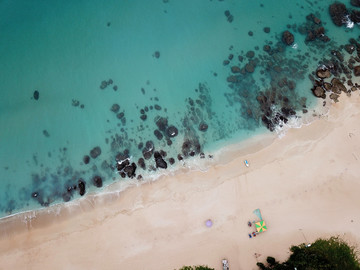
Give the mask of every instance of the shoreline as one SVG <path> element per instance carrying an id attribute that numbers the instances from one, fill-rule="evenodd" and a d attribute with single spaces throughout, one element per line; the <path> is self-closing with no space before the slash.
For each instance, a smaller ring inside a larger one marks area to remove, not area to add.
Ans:
<path id="1" fill-rule="evenodd" d="M 12 225 L 9 231 L 1 225 L 1 236 L 0 261 L 5 268 L 40 267 L 63 269 L 76 266 L 77 269 L 99 268 L 116 269 L 145 269 L 170 269 L 179 268 L 184 265 L 205 264 L 219 270 L 223 256 L 228 259 L 231 268 L 256 269 L 256 260 L 264 261 L 267 256 L 273 256 L 280 260 L 284 259 L 290 246 L 332 235 L 339 235 L 360 246 L 360 234 L 357 229 L 360 218 L 356 206 L 360 201 L 357 195 L 360 153 L 360 130 L 357 124 L 360 114 L 360 101 L 359 92 L 354 92 L 350 98 L 343 94 L 339 103 L 332 103 L 329 114 L 312 123 L 299 129 L 290 129 L 283 138 L 274 140 L 271 144 L 249 154 L 241 154 L 227 164 L 211 166 L 207 172 L 193 171 L 177 174 L 122 191 L 120 195 L 107 198 L 97 196 L 80 202 L 77 208 L 61 212 L 50 220 L 37 218 L 25 225 L 27 229 L 20 231 Z M 255 219 L 252 211 L 259 207 L 269 230 L 253 239 L 248 239 L 247 221 Z M 203 224 L 210 217 L 214 223 L 213 228 L 208 228 Z M 250 167 L 246 168 L 243 162 L 245 158 L 249 160 Z M 263 254 L 258 258 L 254 258 L 254 253 Z"/>
<path id="2" fill-rule="evenodd" d="M 249 138 L 236 143 L 231 143 L 218 149 L 213 152 L 208 152 L 213 158 L 200 159 L 199 157 L 189 159 L 182 161 L 178 161 L 178 166 L 169 170 L 163 171 L 163 174 L 149 175 L 147 180 L 128 179 L 124 180 L 119 176 L 116 182 L 109 184 L 99 191 L 91 191 L 83 197 L 75 198 L 68 202 L 59 202 L 46 207 L 35 209 L 22 211 L 0 218 L 0 238 L 8 232 L 3 227 L 10 223 L 11 230 L 14 231 L 13 222 L 18 223 L 24 223 L 27 225 L 18 227 L 19 230 L 26 230 L 34 225 L 28 223 L 29 220 L 31 223 L 34 218 L 39 219 L 45 216 L 45 221 L 52 217 L 56 219 L 60 213 L 64 213 L 70 218 L 77 209 L 70 209 L 88 205 L 99 204 L 95 207 L 101 207 L 105 203 L 101 201 L 112 202 L 115 200 L 128 189 L 139 187 L 141 185 L 146 184 L 169 177 L 194 172 L 207 172 L 212 166 L 225 165 L 238 156 L 244 156 L 253 154 L 264 148 L 269 146 L 277 140 L 282 138 L 290 129 L 297 129 L 311 124 L 320 118 L 326 116 L 330 109 L 331 105 L 322 106 L 322 100 L 319 99 L 314 107 L 310 109 L 309 113 L 304 115 L 300 118 L 295 120 L 297 126 L 287 125 L 273 132 L 269 132 L 265 129 L 265 133 L 259 133 Z M 327 98 L 328 105 L 331 100 Z M 310 111 L 314 112 L 310 117 Z"/>
<path id="3" fill-rule="evenodd" d="M 261 149 L 270 145 L 278 138 L 274 133 L 262 133 L 240 142 L 240 143 L 231 144 L 215 151 L 212 159 L 206 159 L 194 158 L 180 162 L 178 167 L 173 170 L 165 170 L 163 174 L 150 177 L 145 180 L 129 179 L 124 181 L 120 177 L 117 182 L 112 183 L 105 187 L 100 191 L 96 192 L 92 191 L 83 197 L 76 198 L 71 201 L 57 203 L 48 207 L 20 212 L 16 213 L 0 218 L 0 238 L 5 237 L 11 233 L 21 233 L 30 229 L 38 228 L 42 228 L 65 219 L 71 219 L 85 209 L 88 211 L 95 208 L 103 207 L 106 205 L 115 203 L 124 193 L 130 189 L 136 189 L 143 185 L 150 185 L 155 182 L 160 181 L 165 178 L 170 178 L 193 173 L 207 173 L 212 166 L 224 166 L 240 153 L 244 155 L 252 154 L 257 152 Z"/>

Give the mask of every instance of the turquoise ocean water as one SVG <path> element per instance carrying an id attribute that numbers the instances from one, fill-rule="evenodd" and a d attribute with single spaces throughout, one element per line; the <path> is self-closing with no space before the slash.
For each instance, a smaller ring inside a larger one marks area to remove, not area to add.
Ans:
<path id="1" fill-rule="evenodd" d="M 317 101 L 310 90 L 312 83 L 307 76 L 315 70 L 323 56 L 329 55 L 331 50 L 360 35 L 357 24 L 350 28 L 334 26 L 328 12 L 329 1 L 275 0 L 271 1 L 217 0 L 83 1 L 1 0 L 0 5 L 0 198 L 0 217 L 79 198 L 79 192 L 85 187 L 85 194 L 99 189 L 95 186 L 105 186 L 117 181 L 129 181 L 161 174 L 167 171 L 156 167 L 154 151 L 161 151 L 158 161 L 173 170 L 181 163 L 179 159 L 205 158 L 211 160 L 211 153 L 234 142 L 240 142 L 257 134 L 270 132 L 264 124 L 260 98 L 277 88 L 272 108 L 273 114 L 283 108 L 295 110 L 298 118 L 313 109 Z M 312 13 L 320 20 L 330 41 L 305 42 L 306 34 L 301 28 L 311 27 L 307 16 Z M 280 37 L 286 29 L 293 33 L 295 42 L 290 46 L 285 46 Z M 351 8 L 350 1 L 341 1 Z M 124 160 L 129 160 L 129 164 L 125 166 Z"/>

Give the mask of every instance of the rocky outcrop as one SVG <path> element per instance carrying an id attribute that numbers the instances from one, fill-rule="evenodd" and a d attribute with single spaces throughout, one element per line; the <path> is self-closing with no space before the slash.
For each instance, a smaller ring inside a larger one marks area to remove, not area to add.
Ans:
<path id="1" fill-rule="evenodd" d="M 182 146 L 182 152 L 185 157 L 190 156 L 194 156 L 200 153 L 201 149 L 200 142 L 195 138 L 191 139 L 185 139 Z"/>
<path id="2" fill-rule="evenodd" d="M 360 76 L 360 66 L 356 66 L 353 68 L 354 76 Z"/>
<path id="3" fill-rule="evenodd" d="M 356 7 L 360 7 L 360 0 L 351 0 L 351 5 Z"/>
<path id="4" fill-rule="evenodd" d="M 150 159 L 154 151 L 154 145 L 152 141 L 147 141 L 145 145 L 145 147 L 142 152 L 144 157 L 146 160 Z"/>
<path id="5" fill-rule="evenodd" d="M 351 21 L 357 24 L 360 23 L 360 11 L 356 10 L 352 10 L 350 16 Z"/>
<path id="6" fill-rule="evenodd" d="M 347 90 L 343 83 L 338 79 L 337 78 L 333 78 L 331 82 L 332 86 L 332 91 L 337 94 L 341 94 L 341 92 L 347 92 Z"/>
<path id="7" fill-rule="evenodd" d="M 323 68 L 321 68 L 317 70 L 316 73 L 317 77 L 321 78 L 322 79 L 328 78 L 331 77 L 331 74 L 329 69 Z"/>
<path id="8" fill-rule="evenodd" d="M 159 152 L 155 151 L 154 153 L 154 157 L 157 169 L 158 168 L 167 169 L 167 164 L 165 160 L 164 160 Z"/>
<path id="9" fill-rule="evenodd" d="M 314 87 L 313 87 L 312 91 L 315 96 L 321 98 L 325 99 L 326 97 L 325 90 L 320 86 L 316 86 Z"/>
<path id="10" fill-rule="evenodd" d="M 123 171 L 126 173 L 129 178 L 132 178 L 136 176 L 136 171 L 137 167 L 135 163 L 134 162 L 129 165 L 125 167 Z"/>
<path id="11" fill-rule="evenodd" d="M 339 95 L 338 94 L 332 93 L 330 95 L 330 100 L 331 98 L 334 102 L 338 102 L 339 100 L 338 101 Z"/>
<path id="12" fill-rule="evenodd" d="M 169 126 L 166 130 L 166 132 L 167 136 L 173 138 L 171 137 L 176 137 L 178 134 L 178 129 L 174 126 L 173 125 Z"/>
<path id="13" fill-rule="evenodd" d="M 78 184 L 79 192 L 80 196 L 83 196 L 85 194 L 86 190 L 86 184 L 84 180 L 80 179 L 78 180 Z"/>
<path id="14" fill-rule="evenodd" d="M 346 16 L 349 14 L 347 10 L 345 5 L 341 3 L 337 2 L 335 2 L 329 6 L 329 13 L 331 18 L 333 22 L 336 26 L 342 26 L 346 21 Z"/>

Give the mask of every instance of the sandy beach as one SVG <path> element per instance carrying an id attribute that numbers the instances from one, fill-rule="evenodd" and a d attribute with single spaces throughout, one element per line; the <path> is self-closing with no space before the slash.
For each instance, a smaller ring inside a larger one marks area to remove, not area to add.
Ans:
<path id="1" fill-rule="evenodd" d="M 359 180 L 360 170 L 360 98 L 357 90 L 350 98 L 343 94 L 339 103 L 331 105 L 330 113 L 310 125 L 288 131 L 287 135 L 263 148 L 255 147 L 253 153 L 240 152 L 230 163 L 213 167 L 206 172 L 190 172 L 173 176 L 126 190 L 117 198 L 105 203 L 87 201 L 80 204 L 76 213 L 59 214 L 52 222 L 39 221 L 35 218 L 21 225 L 24 229 L 2 227 L 0 243 L 0 269 L 177 269 L 185 265 L 205 264 L 216 269 L 221 269 L 221 259 L 228 258 L 231 269 L 257 269 L 256 261 L 264 261 L 268 254 L 281 260 L 287 257 L 290 246 L 337 234 L 357 246 L 360 242 Z M 252 211 L 259 207 L 269 230 L 249 240 L 247 222 L 257 219 Z M 206 219 L 212 219 L 214 225 L 210 228 L 205 226 Z M 250 167 L 244 167 L 244 158 L 249 161 Z"/>

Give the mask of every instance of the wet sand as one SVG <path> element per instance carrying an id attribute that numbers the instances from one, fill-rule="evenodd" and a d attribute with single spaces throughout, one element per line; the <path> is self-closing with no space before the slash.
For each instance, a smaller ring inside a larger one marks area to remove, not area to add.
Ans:
<path id="1" fill-rule="evenodd" d="M 290 130 L 285 137 L 276 140 L 268 146 L 262 148 L 257 145 L 249 155 L 240 150 L 229 164 L 214 166 L 206 172 L 191 172 L 179 174 L 126 190 L 117 197 L 105 203 L 97 203 L 102 200 L 98 197 L 82 202 L 73 213 L 59 213 L 53 222 L 35 218 L 24 225 L 26 230 L 5 226 L 1 228 L 0 251 L 0 268 L 9 269 L 176 269 L 184 265 L 206 264 L 217 269 L 221 269 L 221 258 L 228 258 L 231 269 L 257 269 L 256 260 L 265 261 L 266 256 L 271 255 L 281 260 L 287 258 L 290 245 L 313 241 L 319 237 L 339 235 L 354 244 L 360 244 L 359 178 L 360 172 L 360 98 L 358 90 L 350 98 L 343 94 L 339 103 L 331 105 L 330 113 L 308 126 Z M 247 225 L 248 221 L 256 220 L 256 216 L 252 213 L 255 208 L 260 208 L 269 230 L 249 240 L 248 234 L 252 230 Z M 207 228 L 204 222 L 209 218 L 213 220 L 213 227 Z M 250 162 L 250 168 L 244 167 L 244 158 Z M 261 254 L 257 259 L 254 253 Z"/>

